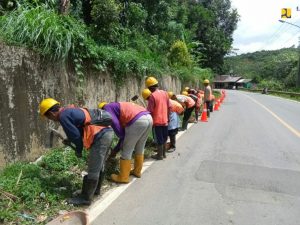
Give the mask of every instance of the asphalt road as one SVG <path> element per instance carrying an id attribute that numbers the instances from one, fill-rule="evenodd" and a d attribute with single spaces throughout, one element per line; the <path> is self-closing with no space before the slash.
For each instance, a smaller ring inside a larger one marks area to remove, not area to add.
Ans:
<path id="1" fill-rule="evenodd" d="M 213 112 L 208 123 L 199 123 L 190 128 L 177 142 L 177 151 L 169 154 L 166 160 L 156 162 L 135 182 L 112 203 L 105 211 L 94 220 L 93 225 L 149 225 L 190 225 L 288 225 L 300 225 L 300 103 L 265 95 L 233 91 L 227 91 L 227 97 L 218 112 Z"/>

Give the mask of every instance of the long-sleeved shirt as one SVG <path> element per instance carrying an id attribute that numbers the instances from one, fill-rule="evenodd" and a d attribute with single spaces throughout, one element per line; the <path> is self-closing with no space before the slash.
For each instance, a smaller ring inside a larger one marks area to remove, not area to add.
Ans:
<path id="1" fill-rule="evenodd" d="M 77 153 L 78 152 L 82 152 L 83 146 L 83 142 L 82 138 L 84 121 L 85 121 L 85 116 L 83 111 L 79 108 L 62 108 L 59 115 L 59 121 L 66 135 L 71 142 L 75 144 Z"/>
<path id="2" fill-rule="evenodd" d="M 115 133 L 119 139 L 119 141 L 115 148 L 114 149 L 115 152 L 118 152 L 120 150 L 124 140 L 125 136 L 125 128 L 121 126 L 120 119 L 121 113 L 120 106 L 121 108 L 120 103 L 116 102 L 113 103 L 105 104 L 104 109 L 105 110 L 111 114 L 112 118 L 112 123 L 111 127 L 112 127 Z M 150 113 L 148 111 L 144 111 L 139 113 L 126 125 L 129 126 L 142 116 Z"/>
<path id="3" fill-rule="evenodd" d="M 83 134 L 83 130 L 85 119 L 85 115 L 81 108 L 71 107 L 70 108 L 66 107 L 67 108 L 61 108 L 59 115 L 59 121 L 69 141 L 70 141 L 75 144 L 77 153 L 81 153 L 83 148 L 83 138 L 82 140 Z M 94 136 L 94 140 L 100 137 L 105 132 L 100 132 L 111 128 L 105 128 L 100 131 Z"/>

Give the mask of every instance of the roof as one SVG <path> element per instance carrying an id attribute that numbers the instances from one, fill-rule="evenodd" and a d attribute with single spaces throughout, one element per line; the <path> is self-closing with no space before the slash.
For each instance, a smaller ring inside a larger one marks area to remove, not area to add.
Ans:
<path id="1" fill-rule="evenodd" d="M 252 81 L 252 79 L 241 79 L 236 82 L 238 83 L 247 83 Z"/>
<path id="2" fill-rule="evenodd" d="M 214 83 L 234 83 L 241 79 L 243 77 L 238 76 L 224 75 L 220 75 L 218 76 L 214 79 Z"/>

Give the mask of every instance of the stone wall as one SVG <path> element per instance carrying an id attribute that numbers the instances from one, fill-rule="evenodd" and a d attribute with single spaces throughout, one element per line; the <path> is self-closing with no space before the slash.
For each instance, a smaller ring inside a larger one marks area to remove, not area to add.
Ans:
<path id="1" fill-rule="evenodd" d="M 1 105 L 0 112 L 0 167 L 4 167 L 7 163 L 22 160 L 34 160 L 44 153 L 51 146 L 49 126 L 53 126 L 58 127 L 58 126 L 40 117 L 38 113 L 39 102 L 46 97 L 52 97 L 60 101 L 62 105 L 74 103 L 78 104 L 77 97 L 77 80 L 72 66 L 65 62 L 54 62 L 31 51 L 18 47 L 7 46 L 0 42 L 0 101 Z M 128 83 L 117 89 L 109 74 L 95 71 L 87 71 L 86 75 L 87 79 L 84 83 L 83 96 L 83 104 L 89 107 L 97 107 L 98 101 L 128 101 L 132 97 L 137 94 L 139 95 L 144 87 L 144 81 L 139 81 L 134 78 L 129 78 Z M 160 82 L 163 89 L 171 90 L 178 94 L 181 89 L 181 82 L 176 78 L 169 76 L 164 76 Z M 139 102 L 143 101 L 140 96 Z"/>

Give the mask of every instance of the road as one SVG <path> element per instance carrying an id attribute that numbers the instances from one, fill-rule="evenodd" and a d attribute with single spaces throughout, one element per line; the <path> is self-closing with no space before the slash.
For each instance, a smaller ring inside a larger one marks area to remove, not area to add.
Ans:
<path id="1" fill-rule="evenodd" d="M 208 123 L 199 123 L 194 125 L 178 140 L 176 152 L 168 154 L 167 160 L 155 162 L 138 180 L 131 185 L 101 214 L 94 220 L 93 224 L 118 225 L 241 225 L 300 225 L 300 103 L 295 102 L 271 96 L 237 91 L 227 91 L 227 96 L 219 111 L 212 114 Z"/>

